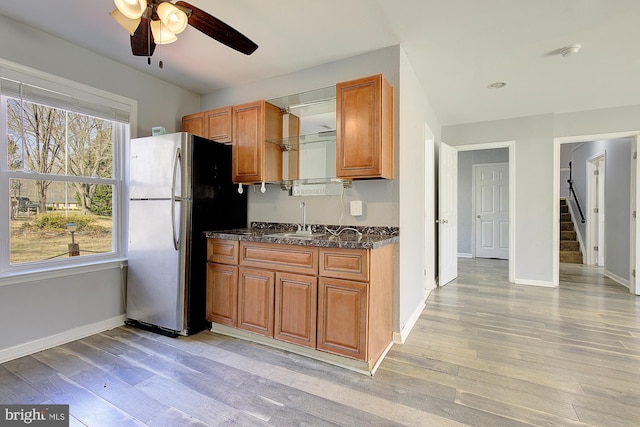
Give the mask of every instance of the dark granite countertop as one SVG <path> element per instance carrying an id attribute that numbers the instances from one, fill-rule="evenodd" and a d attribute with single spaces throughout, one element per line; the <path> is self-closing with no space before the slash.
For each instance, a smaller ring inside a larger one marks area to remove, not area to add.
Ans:
<path id="1" fill-rule="evenodd" d="M 332 234 L 341 230 L 340 226 L 326 226 L 331 232 L 326 230 L 324 225 L 312 224 L 312 234 L 303 238 L 281 235 L 294 233 L 297 229 L 297 224 L 269 223 L 252 223 L 251 228 L 205 231 L 204 233 L 207 238 L 214 238 L 232 240 L 281 244 L 336 248 L 365 249 L 373 249 L 399 242 L 399 231 L 397 227 L 381 227 L 343 226 L 340 234 Z M 355 228 L 361 235 L 349 228 Z M 275 237 L 274 234 L 282 234 Z"/>

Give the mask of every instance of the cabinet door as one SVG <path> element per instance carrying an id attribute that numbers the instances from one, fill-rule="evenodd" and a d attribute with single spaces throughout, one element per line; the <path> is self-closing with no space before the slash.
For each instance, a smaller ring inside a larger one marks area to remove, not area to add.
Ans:
<path id="1" fill-rule="evenodd" d="M 207 263 L 206 290 L 206 309 L 207 313 L 206 317 L 208 321 L 235 327 L 237 326 L 237 304 L 238 296 L 237 289 L 238 267 L 213 263 Z"/>
<path id="2" fill-rule="evenodd" d="M 233 139 L 232 146 L 232 177 L 234 183 L 244 183 L 273 182 L 282 180 L 282 152 L 277 144 L 265 142 L 269 140 L 282 138 L 282 114 L 279 108 L 262 100 L 235 106 L 232 110 Z"/>
<path id="3" fill-rule="evenodd" d="M 204 114 L 203 112 L 200 112 L 182 117 L 182 131 L 191 133 L 191 134 L 206 138 Z"/>
<path id="4" fill-rule="evenodd" d="M 382 75 L 378 75 L 336 84 L 336 176 L 344 178 L 393 178 L 393 89 L 384 79 Z"/>
<path id="5" fill-rule="evenodd" d="M 368 293 L 368 283 L 358 282 L 320 277 L 318 291 L 318 304 L 317 349 L 366 361 L 367 354 L 366 350 Z"/>
<path id="6" fill-rule="evenodd" d="M 255 102 L 239 105 L 233 107 L 233 145 L 232 152 L 233 156 L 232 171 L 232 177 L 234 182 L 239 183 L 252 183 L 262 181 L 263 155 L 263 151 L 262 147 L 264 138 L 263 115 L 264 101 L 257 101 Z"/>
<path id="7" fill-rule="evenodd" d="M 211 140 L 223 143 L 231 143 L 232 139 L 232 107 L 228 106 L 207 111 L 204 114 L 204 120 L 206 123 L 207 135 L 206 137 Z"/>
<path id="8" fill-rule="evenodd" d="M 296 274 L 276 272 L 274 338 L 284 341 L 313 348 L 316 346 L 317 294 L 317 277 Z"/>
<path id="9" fill-rule="evenodd" d="M 243 329 L 263 335 L 273 337 L 274 314 L 274 273 L 270 271 L 255 269 L 243 268 L 239 268 L 238 295 L 238 328 Z"/>

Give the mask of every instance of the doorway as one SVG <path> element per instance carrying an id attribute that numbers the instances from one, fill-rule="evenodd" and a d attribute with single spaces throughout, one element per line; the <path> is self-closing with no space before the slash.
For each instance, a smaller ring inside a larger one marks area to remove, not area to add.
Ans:
<path id="1" fill-rule="evenodd" d="M 590 145 L 581 157 L 576 158 L 575 154 L 578 148 L 572 148 L 573 180 L 581 179 L 584 183 L 582 189 L 578 188 L 578 195 L 585 198 L 581 200 L 586 224 L 576 223 L 584 239 L 585 264 L 592 266 L 601 266 L 602 274 L 629 288 L 630 293 L 640 294 L 640 288 L 637 284 L 635 272 L 638 255 L 637 247 L 639 243 L 636 238 L 634 213 L 639 189 L 635 155 L 637 148 L 638 131 L 623 133 L 592 135 L 556 138 L 554 150 L 554 198 L 553 220 L 557 225 L 560 214 L 560 155 L 563 144 L 574 143 L 576 147 Z M 554 285 L 558 286 L 560 257 L 559 252 L 559 227 L 554 227 Z M 625 176 L 620 176 L 624 169 Z M 579 166 L 583 170 L 575 170 Z"/>
<path id="2" fill-rule="evenodd" d="M 588 197 L 587 204 L 588 226 L 586 252 L 586 264 L 601 267 L 605 267 L 605 251 L 606 247 L 605 242 L 605 182 L 606 176 L 605 163 L 605 153 L 601 152 L 587 161 L 587 171 Z"/>
<path id="3" fill-rule="evenodd" d="M 513 283 L 515 279 L 515 262 L 516 258 L 515 243 L 516 216 L 515 205 L 515 172 L 516 168 L 515 159 L 515 141 L 498 142 L 452 146 L 456 154 L 469 151 L 479 151 L 501 148 L 508 148 L 508 197 L 503 200 L 509 205 L 509 225 L 506 233 L 508 237 L 508 280 Z M 459 197 L 457 185 L 447 191 L 443 188 L 442 181 L 443 163 L 441 158 L 439 170 L 441 178 L 439 196 L 439 217 L 436 221 L 438 225 L 439 233 L 438 257 L 441 269 L 444 262 L 448 260 L 448 266 L 452 265 L 451 259 L 457 260 L 458 256 L 473 257 L 473 249 L 469 249 L 468 255 L 458 252 L 458 245 L 451 242 L 452 238 L 457 235 L 461 219 L 456 216 L 457 222 L 453 224 L 454 232 L 447 233 L 446 227 L 452 227 L 452 224 L 443 214 L 444 206 L 455 206 L 460 199 L 473 200 L 470 189 L 469 198 Z M 475 230 L 473 224 L 475 216 L 469 214 L 469 230 Z M 443 278 L 440 270 L 438 286 L 448 283 Z M 457 278 L 457 261 L 454 272 L 446 277 Z M 444 239 L 445 235 L 449 235 L 449 239 Z M 442 142 L 440 154 L 442 155 Z"/>

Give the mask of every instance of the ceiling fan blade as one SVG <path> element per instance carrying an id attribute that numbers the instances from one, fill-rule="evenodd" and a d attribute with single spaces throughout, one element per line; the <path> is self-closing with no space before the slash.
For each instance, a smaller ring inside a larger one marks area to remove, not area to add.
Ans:
<path id="1" fill-rule="evenodd" d="M 196 7 L 184 1 L 178 1 L 174 5 L 191 10 L 191 14 L 188 19 L 188 23 L 192 26 L 208 36 L 231 48 L 247 55 L 252 54 L 259 46 L 229 25 Z"/>
<path id="2" fill-rule="evenodd" d="M 141 21 L 134 34 L 130 37 L 132 53 L 136 56 L 152 56 L 154 52 L 156 45 L 151 34 L 150 25 L 151 20 L 149 18 L 141 17 Z"/>

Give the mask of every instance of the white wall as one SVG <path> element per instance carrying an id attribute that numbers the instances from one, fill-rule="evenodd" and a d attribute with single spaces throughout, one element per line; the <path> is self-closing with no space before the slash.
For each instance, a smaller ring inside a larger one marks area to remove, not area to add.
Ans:
<path id="1" fill-rule="evenodd" d="M 120 267 L 116 263 L 109 268 L 91 272 L 82 269 L 52 278 L 34 281 L 0 280 L 0 324 L 4 325 L 0 340 L 0 361 L 26 351 L 35 351 L 41 346 L 54 345 L 58 342 L 113 326 L 123 320 L 124 308 L 122 301 L 121 274 Z M 199 110 L 200 97 L 188 91 L 137 71 L 91 52 L 38 31 L 0 15 L 0 55 L 3 59 L 136 100 L 138 104 L 137 129 L 138 136 L 151 135 L 151 126 L 162 125 L 169 131 L 179 130 L 181 116 Z"/>
<path id="2" fill-rule="evenodd" d="M 400 65 L 399 116 L 398 125 L 400 134 L 398 146 L 400 162 L 396 171 L 399 178 L 399 208 L 401 233 L 399 267 L 400 277 L 398 322 L 401 335 L 400 339 L 404 339 L 421 312 L 421 304 L 435 286 L 435 216 L 434 212 L 435 198 L 435 165 L 428 165 L 425 169 L 425 139 L 429 137 L 436 141 L 440 141 L 440 125 L 421 85 L 403 49 L 400 49 Z M 433 135 L 426 135 L 426 125 Z"/>

